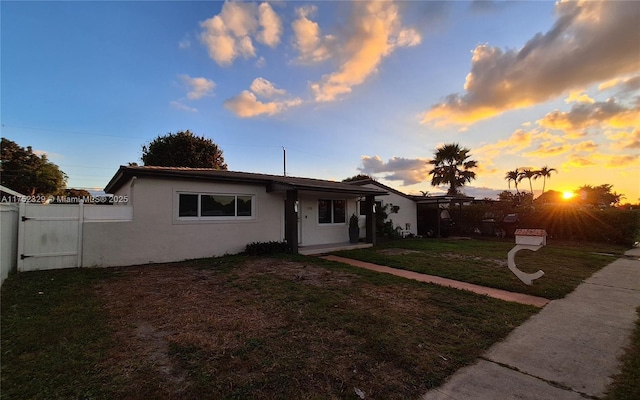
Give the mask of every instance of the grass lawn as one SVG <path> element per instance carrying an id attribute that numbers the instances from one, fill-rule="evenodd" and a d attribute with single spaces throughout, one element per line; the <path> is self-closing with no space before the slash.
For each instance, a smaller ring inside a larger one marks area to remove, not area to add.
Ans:
<path id="1" fill-rule="evenodd" d="M 523 271 L 530 273 L 543 270 L 545 275 L 528 286 L 523 283 L 507 268 L 507 252 L 515 246 L 513 239 L 494 240 L 428 239 L 415 238 L 389 241 L 372 248 L 338 252 L 337 255 L 387 266 L 429 274 L 481 285 L 553 299 L 562 298 L 573 290 L 579 284 L 595 272 L 614 260 L 611 256 L 601 255 L 593 253 L 607 253 L 619 256 L 628 249 L 618 246 L 587 243 L 551 243 L 536 252 L 521 249 L 516 256 L 516 265 Z"/>
<path id="2" fill-rule="evenodd" d="M 357 398 L 360 390 L 370 399 L 416 398 L 474 359 L 537 311 L 535 308 L 350 267 L 314 258 L 291 256 L 265 258 L 229 257 L 157 265 L 104 269 L 80 269 L 23 273 L 10 276 L 3 285 L 1 303 L 2 399 L 114 399 L 199 398 L 223 399 L 324 398 Z"/>
<path id="3" fill-rule="evenodd" d="M 629 346 L 626 353 L 622 359 L 623 364 L 620 373 L 613 377 L 613 383 L 609 389 L 606 400 L 635 400 L 640 399 L 640 318 L 636 320 L 635 329 Z M 640 306 L 636 312 L 640 317 Z"/>

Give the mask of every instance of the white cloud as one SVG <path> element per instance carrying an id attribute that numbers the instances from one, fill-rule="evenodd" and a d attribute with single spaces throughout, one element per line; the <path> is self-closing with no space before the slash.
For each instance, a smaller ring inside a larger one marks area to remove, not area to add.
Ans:
<path id="1" fill-rule="evenodd" d="M 614 1 L 557 1 L 556 6 L 557 19 L 552 29 L 543 34 L 539 33 L 531 39 L 519 50 L 503 50 L 486 44 L 477 46 L 473 52 L 471 72 L 467 76 L 463 94 L 450 94 L 443 102 L 432 107 L 424 114 L 423 122 L 442 124 L 468 124 L 498 115 L 508 110 L 526 107 L 553 99 L 571 90 L 580 90 L 590 85 L 635 73 L 640 70 L 638 24 L 640 9 L 636 2 Z"/>
<path id="2" fill-rule="evenodd" d="M 282 112 L 291 107 L 296 106 L 302 103 L 302 100 L 298 98 L 286 100 L 265 102 L 258 100 L 255 94 L 247 90 L 245 90 L 238 95 L 224 102 L 224 106 L 241 118 L 248 118 L 260 116 L 265 114 L 271 116 Z"/>
<path id="3" fill-rule="evenodd" d="M 220 65 L 225 66 L 231 65 L 236 58 L 240 56 L 247 58 L 256 56 L 256 51 L 253 44 L 252 37 L 261 43 L 274 47 L 279 43 L 282 32 L 282 21 L 268 3 L 262 3 L 259 7 L 254 3 L 232 2 L 226 1 L 220 13 L 200 23 L 203 30 L 200 36 L 201 41 L 207 46 L 210 57 Z"/>
<path id="4" fill-rule="evenodd" d="M 322 36 L 320 28 L 317 22 L 312 21 L 310 18 L 317 10 L 317 6 L 306 6 L 296 9 L 299 18 L 291 23 L 294 34 L 294 47 L 298 50 L 299 54 L 298 61 L 305 63 L 313 63 L 325 60 L 332 55 L 329 47 L 335 38 L 330 35 Z"/>
<path id="5" fill-rule="evenodd" d="M 279 16 L 275 12 L 267 2 L 260 4 L 258 9 L 259 15 L 259 24 L 262 29 L 258 32 L 257 39 L 260 42 L 273 48 L 278 45 L 283 31 L 282 22 Z"/>
<path id="6" fill-rule="evenodd" d="M 420 43 L 421 38 L 417 31 L 403 27 L 397 5 L 392 2 L 353 2 L 353 13 L 350 25 L 351 33 L 344 43 L 340 43 L 342 62 L 337 71 L 323 76 L 321 80 L 310 84 L 315 100 L 320 102 L 337 100 L 338 96 L 351 92 L 353 86 L 361 84 L 372 74 L 376 72 L 383 58 L 393 53 L 398 47 L 409 46 L 414 46 Z"/>
<path id="7" fill-rule="evenodd" d="M 186 85 L 191 89 L 187 94 L 187 98 L 191 100 L 195 100 L 211 94 L 211 93 L 216 86 L 215 82 L 212 81 L 203 77 L 199 77 L 193 78 L 188 75 L 182 74 L 184 75 L 179 75 L 179 79 Z"/>
<path id="8" fill-rule="evenodd" d="M 288 97 L 286 90 L 277 88 L 274 84 L 266 79 L 260 77 L 255 79 L 250 86 L 250 90 L 245 90 L 232 98 L 227 100 L 224 104 L 226 108 L 233 112 L 238 116 L 244 118 L 249 118 L 264 115 L 270 116 L 281 113 L 290 108 L 302 104 L 302 99 Z M 271 100 L 267 102 L 260 101 L 257 96 Z"/>
<path id="9" fill-rule="evenodd" d="M 428 159 L 417 158 L 415 159 L 410 159 L 399 157 L 394 157 L 390 159 L 385 163 L 378 155 L 373 156 L 361 156 L 362 166 L 357 169 L 363 173 L 369 175 L 382 174 L 382 178 L 389 181 L 402 181 L 404 186 L 406 186 L 431 180 L 429 173 L 431 169 Z"/>
<path id="10" fill-rule="evenodd" d="M 283 89 L 278 89 L 269 81 L 261 77 L 254 79 L 249 89 L 255 94 L 262 97 L 268 98 L 272 98 L 278 96 L 282 96 L 286 95 L 286 91 Z"/>
<path id="11" fill-rule="evenodd" d="M 195 108 L 190 107 L 179 101 L 171 101 L 170 104 L 172 107 L 177 109 L 189 112 L 196 112 L 199 111 Z"/>

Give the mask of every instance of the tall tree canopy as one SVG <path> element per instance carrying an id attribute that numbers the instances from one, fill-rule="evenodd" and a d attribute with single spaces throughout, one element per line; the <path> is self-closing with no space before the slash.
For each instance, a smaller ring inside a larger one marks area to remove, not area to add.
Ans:
<path id="1" fill-rule="evenodd" d="M 159 136 L 155 139 L 147 146 L 143 146 L 141 159 L 145 165 L 150 166 L 179 167 L 204 168 L 211 168 L 223 170 L 227 170 L 227 165 L 224 160 L 223 153 L 213 141 L 204 137 L 196 136 L 188 130 Z"/>
<path id="2" fill-rule="evenodd" d="M 551 172 L 556 172 L 557 174 L 557 169 L 553 168 L 549 168 L 549 167 L 545 165 L 539 170 L 537 176 L 533 179 L 543 178 L 543 187 L 542 192 L 544 195 L 546 183 L 546 179 L 551 177 Z"/>
<path id="3" fill-rule="evenodd" d="M 529 180 L 530 188 L 530 192 L 533 196 L 532 179 L 536 179 L 539 175 L 539 171 L 526 168 L 519 172 L 519 176 L 518 177 L 517 182 L 519 182 L 526 178 L 527 179 Z"/>
<path id="4" fill-rule="evenodd" d="M 374 179 L 370 176 L 365 174 L 360 174 L 347 178 L 343 179 L 342 182 L 350 182 L 366 180 L 370 180 Z"/>
<path id="5" fill-rule="evenodd" d="M 506 181 L 507 179 L 509 189 L 510 189 L 510 185 L 513 180 L 515 187 L 517 193 L 519 194 L 518 185 L 520 174 L 520 170 L 516 169 L 512 171 L 508 171 L 505 176 Z"/>
<path id="6" fill-rule="evenodd" d="M 586 185 L 579 187 L 576 191 L 580 203 L 595 206 L 610 206 L 619 204 L 624 195 L 612 191 L 614 185 L 608 184 L 603 184 L 598 186 Z"/>
<path id="7" fill-rule="evenodd" d="M 470 154 L 470 149 L 460 147 L 459 144 L 446 144 L 436 149 L 435 156 L 429 163 L 433 165 L 433 169 L 429 173 L 432 177 L 432 186 L 439 186 L 445 184 L 450 186 L 446 195 L 455 195 L 461 193 L 459 189 L 467 183 L 472 181 L 477 175 L 471 170 L 477 167 L 477 161 L 473 160 L 469 160 Z"/>
<path id="8" fill-rule="evenodd" d="M 31 146 L 25 148 L 12 141 L 5 138 L 1 138 L 1 165 L 0 180 L 2 185 L 25 195 L 32 196 L 37 195 L 46 196 L 59 193 L 66 188 L 67 175 L 61 171 L 57 165 L 49 161 L 45 155 L 39 155 L 34 153 Z"/>

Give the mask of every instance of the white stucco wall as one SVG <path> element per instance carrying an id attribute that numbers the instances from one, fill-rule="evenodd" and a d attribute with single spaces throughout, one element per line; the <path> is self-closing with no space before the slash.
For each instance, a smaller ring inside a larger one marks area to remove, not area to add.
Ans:
<path id="1" fill-rule="evenodd" d="M 357 213 L 356 199 L 339 195 L 323 194 L 314 195 L 308 193 L 304 193 L 299 196 L 299 212 L 300 222 L 299 227 L 300 231 L 301 245 L 304 246 L 322 244 L 344 243 L 349 241 L 348 226 L 349 217 L 353 213 Z M 346 200 L 346 219 L 345 223 L 335 224 L 320 224 L 318 221 L 318 199 L 337 200 Z"/>
<path id="2" fill-rule="evenodd" d="M 84 225 L 83 234 L 83 266 L 116 266 L 176 261 L 238 253 L 244 250 L 246 244 L 252 242 L 279 241 L 283 240 L 284 196 L 276 193 L 267 193 L 264 185 L 228 184 L 145 178 L 137 178 L 131 187 L 131 181 L 122 187 L 115 195 L 129 196 L 129 204 L 133 206 L 133 220 L 128 222 L 93 223 Z M 254 195 L 254 216 L 248 220 L 219 221 L 184 221 L 178 219 L 177 200 L 177 192 Z"/>
<path id="3" fill-rule="evenodd" d="M 417 207 L 415 201 L 399 195 L 390 191 L 389 194 L 384 196 L 378 196 L 374 199 L 377 201 L 381 201 L 383 206 L 389 204 L 400 207 L 397 214 L 389 214 L 388 219 L 392 220 L 394 227 L 399 227 L 404 231 L 406 227 L 406 224 L 410 224 L 409 232 L 414 235 L 417 235 Z M 367 184 L 362 186 L 379 189 L 381 188 L 373 184 Z M 362 216 L 360 223 L 363 225 L 364 218 Z"/>

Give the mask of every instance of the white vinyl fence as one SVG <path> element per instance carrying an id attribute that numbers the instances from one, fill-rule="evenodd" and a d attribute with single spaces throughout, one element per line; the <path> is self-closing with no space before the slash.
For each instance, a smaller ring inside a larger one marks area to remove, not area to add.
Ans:
<path id="1" fill-rule="evenodd" d="M 69 205 L 49 204 L 45 205 L 39 204 L 19 203 L 19 218 L 17 222 L 17 271 L 30 271 L 37 270 L 82 267 L 83 231 L 85 224 L 90 223 L 119 222 L 131 221 L 133 214 L 132 206 L 106 205 L 91 205 L 77 204 Z"/>
<path id="2" fill-rule="evenodd" d="M 17 204 L 5 203 L 0 203 L 0 284 L 6 279 L 12 269 L 15 269 L 17 261 L 17 241 L 18 235 L 17 231 L 18 227 L 19 212 Z"/>

